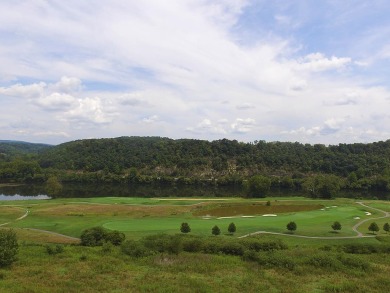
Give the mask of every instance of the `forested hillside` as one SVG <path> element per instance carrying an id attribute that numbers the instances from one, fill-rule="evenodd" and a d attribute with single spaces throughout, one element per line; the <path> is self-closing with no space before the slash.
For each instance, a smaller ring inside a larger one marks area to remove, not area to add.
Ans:
<path id="1" fill-rule="evenodd" d="M 47 149 L 52 147 L 51 145 L 43 144 L 31 143 L 18 141 L 14 141 L 0 140 L 0 160 L 8 160 L 13 158 L 17 156 L 31 154 L 37 154 Z"/>
<path id="2" fill-rule="evenodd" d="M 283 142 L 274 142 L 256 141 L 252 143 L 246 143 L 225 139 L 213 141 L 186 139 L 175 140 L 167 138 L 153 137 L 121 137 L 106 139 L 88 139 L 69 142 L 54 147 L 36 146 L 36 156 L 19 157 L 14 160 L 3 161 L 0 165 L 0 181 L 21 181 L 44 182 L 50 177 L 58 177 L 60 181 L 77 182 L 153 183 L 157 182 L 161 183 L 206 184 L 220 185 L 241 184 L 247 181 L 259 186 L 261 180 L 272 187 L 291 189 L 304 188 L 313 195 L 324 194 L 331 198 L 340 188 L 350 189 L 390 191 L 390 141 L 371 143 L 342 144 L 331 146 Z M 248 180 L 255 176 L 263 176 L 253 181 Z"/>
<path id="3" fill-rule="evenodd" d="M 245 143 L 226 139 L 209 142 L 210 141 L 185 139 L 177 140 L 155 137 L 122 137 L 110 139 L 95 139 L 74 141 L 60 145 L 48 150 L 40 155 L 40 165 L 44 168 L 50 167 L 60 169 L 92 171 L 106 170 L 112 172 L 116 172 L 133 167 L 151 172 L 161 172 L 169 175 L 174 174 L 198 174 L 206 171 L 219 175 L 224 175 L 237 172 L 246 175 L 261 173 L 272 175 L 291 175 L 299 173 L 323 173 L 347 176 L 354 171 L 358 177 L 366 176 L 379 175 L 389 170 L 390 164 L 390 141 L 367 144 L 342 144 L 335 146 L 313 145 L 296 143 L 255 141 L 254 143 Z"/>

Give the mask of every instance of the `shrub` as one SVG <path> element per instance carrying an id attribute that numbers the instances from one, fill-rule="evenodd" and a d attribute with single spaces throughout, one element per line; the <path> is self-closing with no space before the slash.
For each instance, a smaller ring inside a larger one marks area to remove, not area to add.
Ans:
<path id="1" fill-rule="evenodd" d="M 335 231 L 341 230 L 341 226 L 342 227 L 340 223 L 341 222 L 335 221 L 331 226 L 334 231 Z"/>
<path id="2" fill-rule="evenodd" d="M 102 246 L 102 252 L 104 253 L 108 253 L 112 252 L 114 244 L 110 242 L 104 242 Z"/>
<path id="3" fill-rule="evenodd" d="M 121 250 L 123 253 L 132 257 L 138 258 L 146 256 L 150 254 L 150 252 L 139 242 L 132 240 L 127 240 L 121 244 Z"/>
<path id="4" fill-rule="evenodd" d="M 202 251 L 203 247 L 203 241 L 199 239 L 193 238 L 195 239 L 183 239 L 182 244 L 183 250 L 187 252 L 198 252 Z"/>
<path id="5" fill-rule="evenodd" d="M 283 250 L 288 248 L 288 247 L 284 242 L 280 240 L 270 241 L 260 241 L 259 239 L 253 238 L 249 238 L 242 241 L 243 245 L 248 249 L 257 251 L 268 251 Z"/>
<path id="6" fill-rule="evenodd" d="M 102 227 L 95 227 L 88 229 L 83 231 L 83 232 L 80 238 L 81 240 L 81 245 L 86 246 L 101 246 L 106 239 L 108 232 L 107 230 Z"/>
<path id="7" fill-rule="evenodd" d="M 370 244 L 345 244 L 342 248 L 343 251 L 347 253 L 356 254 L 366 254 L 377 253 L 381 251 L 380 247 L 376 245 Z"/>
<path id="8" fill-rule="evenodd" d="M 160 252 L 161 253 L 165 252 L 174 254 L 178 254 L 182 249 L 182 245 L 181 236 L 177 235 L 172 236 L 164 234 L 157 234 L 159 235 L 154 235 L 148 236 L 142 239 L 141 241 L 144 245 L 147 248 L 152 251 Z"/>
<path id="9" fill-rule="evenodd" d="M 296 223 L 292 221 L 293 222 L 289 222 L 286 227 L 287 227 L 287 228 L 290 232 L 294 232 L 297 228 L 297 227 Z"/>
<path id="10" fill-rule="evenodd" d="M 84 230 L 80 238 L 81 240 L 81 245 L 86 246 L 99 246 L 103 245 L 104 242 L 109 242 L 117 246 L 121 244 L 124 240 L 126 236 L 122 233 L 118 231 L 110 231 L 101 227 L 95 227 L 88 229 Z"/>
<path id="11" fill-rule="evenodd" d="M 13 230 L 0 230 L 0 267 L 4 266 L 8 266 L 10 265 L 17 259 L 18 247 L 17 239 L 16 234 Z"/>
<path id="12" fill-rule="evenodd" d="M 233 222 L 229 224 L 228 228 L 228 232 L 232 234 L 236 232 L 236 226 Z"/>
<path id="13" fill-rule="evenodd" d="M 188 223 L 185 222 L 181 224 L 180 231 L 183 233 L 187 233 L 191 232 L 191 229 Z"/>
<path id="14" fill-rule="evenodd" d="M 124 233 L 117 231 L 111 231 L 106 234 L 105 240 L 116 246 L 122 245 L 120 244 L 125 240 L 125 236 Z"/>
<path id="15" fill-rule="evenodd" d="M 307 263 L 313 266 L 318 267 L 332 269 L 336 269 L 341 267 L 341 262 L 337 259 L 331 255 L 327 254 L 317 254 L 315 255 L 310 257 Z"/>
<path id="16" fill-rule="evenodd" d="M 338 258 L 344 266 L 356 269 L 361 269 L 359 270 L 367 271 L 371 268 L 370 263 L 366 261 L 359 258 L 353 257 L 342 255 L 341 254 Z"/>
<path id="17" fill-rule="evenodd" d="M 62 245 L 58 244 L 54 246 L 52 245 L 46 245 L 46 250 L 49 255 L 53 255 L 61 253 L 64 251 L 64 247 Z"/>
<path id="18" fill-rule="evenodd" d="M 220 229 L 216 224 L 212 229 L 212 234 L 216 236 L 220 234 Z"/>
<path id="19" fill-rule="evenodd" d="M 275 253 L 268 253 L 264 254 L 258 254 L 258 258 L 257 261 L 260 265 L 271 268 L 277 267 L 275 268 L 281 268 L 285 269 L 292 270 L 295 268 L 296 264 L 295 260 L 290 257 L 289 256 Z"/>
<path id="20" fill-rule="evenodd" d="M 235 255 L 242 256 L 244 253 L 244 247 L 240 244 L 236 242 L 228 242 L 223 244 L 222 244 L 219 250 L 221 252 L 228 255 Z"/>

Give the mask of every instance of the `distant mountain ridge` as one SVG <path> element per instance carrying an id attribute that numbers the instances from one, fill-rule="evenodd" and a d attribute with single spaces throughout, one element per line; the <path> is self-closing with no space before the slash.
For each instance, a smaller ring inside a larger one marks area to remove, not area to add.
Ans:
<path id="1" fill-rule="evenodd" d="M 53 145 L 46 144 L 40 143 L 32 143 L 23 141 L 7 140 L 0 140 L 0 155 L 10 157 L 18 155 L 35 154 L 37 154 L 49 148 L 53 147 Z"/>

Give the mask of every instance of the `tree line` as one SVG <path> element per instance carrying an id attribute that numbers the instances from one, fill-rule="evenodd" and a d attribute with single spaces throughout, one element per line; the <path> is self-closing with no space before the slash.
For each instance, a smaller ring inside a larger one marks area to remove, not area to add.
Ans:
<path id="1" fill-rule="evenodd" d="M 121 137 L 104 139 L 86 139 L 69 142 L 55 146 L 43 146 L 28 153 L 28 147 L 18 152 L 8 152 L 4 147 L 0 157 L 0 182 L 44 182 L 53 175 L 63 182 L 159 183 L 164 184 L 187 184 L 242 185 L 256 175 L 268 178 L 266 184 L 272 188 L 293 189 L 305 189 L 311 196 L 331 197 L 341 189 L 390 191 L 390 140 L 365 144 L 361 143 L 333 145 L 327 146 L 320 144 L 306 144 L 286 142 L 274 142 L 256 141 L 248 143 L 225 139 L 211 141 L 188 139 L 176 140 L 158 137 Z M 247 188 L 251 189 L 257 182 L 252 182 Z M 252 190 L 248 193 L 256 193 Z"/>

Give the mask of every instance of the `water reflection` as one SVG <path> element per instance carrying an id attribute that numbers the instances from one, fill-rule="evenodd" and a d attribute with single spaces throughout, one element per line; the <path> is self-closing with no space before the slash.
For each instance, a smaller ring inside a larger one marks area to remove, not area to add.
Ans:
<path id="1" fill-rule="evenodd" d="M 17 194 L 12 195 L 8 195 L 0 194 L 0 200 L 41 200 L 48 199 L 52 198 L 46 195 L 27 196 L 24 196 Z"/>
<path id="2" fill-rule="evenodd" d="M 63 185 L 61 191 L 55 194 L 51 194 L 47 192 L 44 185 L 0 185 L 0 200 L 5 199 L 16 199 L 30 197 L 37 199 L 56 198 L 76 198 L 99 197 L 143 197 L 147 198 L 154 197 L 244 197 L 245 193 L 241 185 L 231 186 L 216 186 L 204 185 L 200 186 L 186 185 L 143 184 L 145 185 L 135 184 L 131 185 L 123 184 L 104 184 L 68 183 Z M 390 194 L 388 193 L 369 191 L 370 192 L 352 191 L 340 192 L 340 197 L 373 199 L 371 198 L 384 199 L 390 199 Z M 296 191 L 281 189 L 277 189 L 269 191 L 268 196 L 272 197 L 305 196 L 304 191 Z"/>

